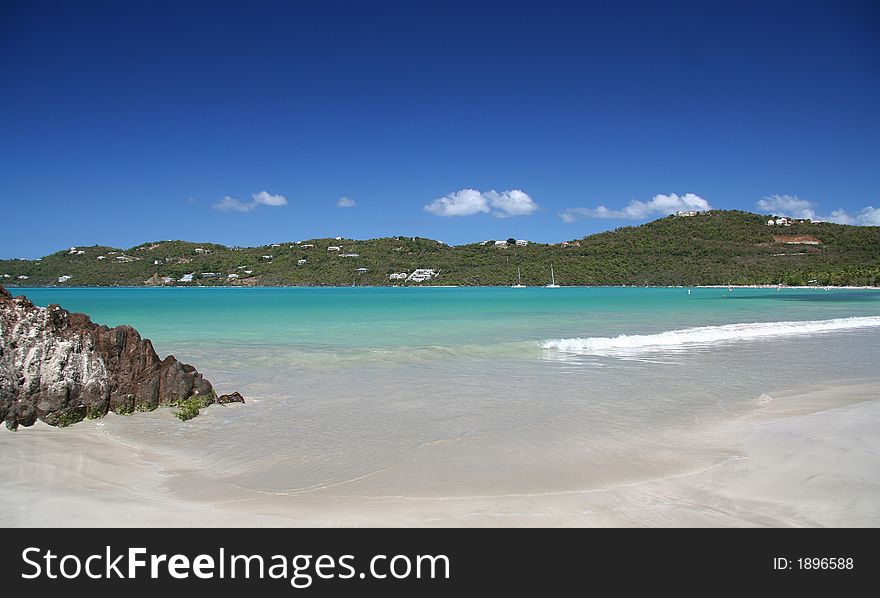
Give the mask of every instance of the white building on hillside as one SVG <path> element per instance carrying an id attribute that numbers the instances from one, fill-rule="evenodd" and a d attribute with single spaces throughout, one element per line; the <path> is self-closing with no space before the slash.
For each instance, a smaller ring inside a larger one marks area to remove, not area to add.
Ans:
<path id="1" fill-rule="evenodd" d="M 419 283 L 430 280 L 438 274 L 432 269 L 416 269 L 407 277 L 407 281 L 412 282 L 417 282 Z"/>

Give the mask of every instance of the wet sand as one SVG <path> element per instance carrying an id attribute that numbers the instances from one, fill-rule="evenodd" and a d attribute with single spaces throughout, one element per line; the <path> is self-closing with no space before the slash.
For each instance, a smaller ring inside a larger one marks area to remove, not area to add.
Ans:
<path id="1" fill-rule="evenodd" d="M 875 383 L 840 387 L 830 386 L 760 397 L 756 410 L 704 428 L 694 427 L 685 438 L 670 438 L 670 442 L 692 448 L 693 459 L 677 450 L 678 473 L 654 478 L 643 473 L 629 483 L 542 493 L 539 479 L 530 492 L 469 492 L 466 483 L 454 493 L 425 491 L 412 496 L 384 493 L 383 472 L 322 487 L 271 493 L 246 488 L 229 479 L 204 474 L 180 457 L 168 452 L 124 442 L 101 432 L 116 416 L 59 430 L 42 424 L 15 433 L 2 431 L 0 439 L 4 468 L 0 489 L 0 525 L 11 527 L 54 526 L 691 526 L 880 526 L 880 389 Z M 620 468 L 632 467 L 622 453 Z"/>

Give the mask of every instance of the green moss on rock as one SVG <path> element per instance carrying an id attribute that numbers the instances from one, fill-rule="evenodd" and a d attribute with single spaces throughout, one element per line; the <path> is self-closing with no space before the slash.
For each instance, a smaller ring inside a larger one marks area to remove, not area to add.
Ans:
<path id="1" fill-rule="evenodd" d="M 199 415 L 201 409 L 206 407 L 216 401 L 216 394 L 213 392 L 202 395 L 194 395 L 177 403 L 178 410 L 173 414 L 183 421 L 187 421 Z"/>
<path id="2" fill-rule="evenodd" d="M 88 409 L 85 418 L 89 420 L 94 420 L 103 418 L 107 412 L 103 407 L 93 406 L 92 408 Z"/>
<path id="3" fill-rule="evenodd" d="M 57 414 L 51 419 L 46 421 L 50 424 L 59 427 L 65 427 L 79 422 L 83 420 L 85 416 L 84 410 L 80 409 L 72 409 Z"/>
<path id="4" fill-rule="evenodd" d="M 134 411 L 134 406 L 129 404 L 125 403 L 124 404 L 120 404 L 113 408 L 113 412 L 119 415 L 131 415 Z"/>

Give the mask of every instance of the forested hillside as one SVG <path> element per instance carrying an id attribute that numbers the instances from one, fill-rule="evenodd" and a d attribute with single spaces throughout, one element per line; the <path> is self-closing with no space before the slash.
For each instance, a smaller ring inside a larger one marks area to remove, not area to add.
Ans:
<path id="1" fill-rule="evenodd" d="M 876 285 L 880 279 L 880 227 L 862 227 L 823 223 L 795 222 L 788 226 L 766 226 L 769 216 L 735 211 L 710 211 L 691 216 L 670 216 L 639 226 L 625 227 L 560 244 L 501 245 L 476 243 L 452 247 L 426 238 L 396 237 L 366 240 L 320 239 L 281 242 L 254 248 L 234 248 L 216 244 L 179 241 L 151 242 L 127 249 L 98 246 L 69 248 L 36 260 L 0 260 L 0 283 L 10 286 L 214 285 L 514 285 L 519 267 L 524 285 L 543 285 L 549 283 L 551 263 L 559 285 L 692 285 L 703 284 Z M 432 269 L 436 275 L 422 281 L 388 279 L 392 273 L 410 273 L 417 269 Z"/>

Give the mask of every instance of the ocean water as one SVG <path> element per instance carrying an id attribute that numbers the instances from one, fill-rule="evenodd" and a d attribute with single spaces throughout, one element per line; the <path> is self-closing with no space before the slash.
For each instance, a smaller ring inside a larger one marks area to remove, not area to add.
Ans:
<path id="1" fill-rule="evenodd" d="M 196 366 L 222 392 L 240 391 L 249 400 L 244 407 L 210 407 L 197 419 L 181 424 L 166 410 L 129 417 L 109 417 L 99 424 L 104 432 L 134 447 L 147 446 L 178 456 L 190 467 L 179 475 L 294 500 L 301 496 L 428 498 L 549 494 L 601 488 L 709 465 L 731 457 L 731 448 L 702 433 L 714 424 L 750 414 L 778 392 L 854 382 L 880 383 L 880 292 L 874 290 L 565 288 L 197 288 L 19 289 L 40 306 L 55 303 L 109 325 L 128 323 L 152 340 L 161 357 L 170 353 Z"/>

